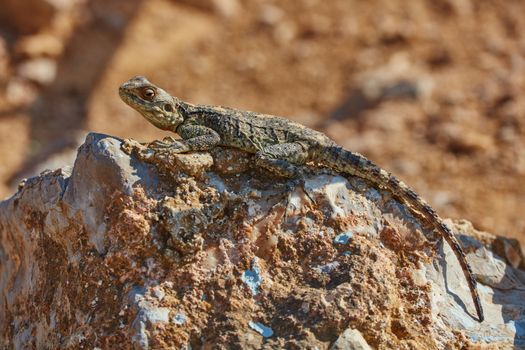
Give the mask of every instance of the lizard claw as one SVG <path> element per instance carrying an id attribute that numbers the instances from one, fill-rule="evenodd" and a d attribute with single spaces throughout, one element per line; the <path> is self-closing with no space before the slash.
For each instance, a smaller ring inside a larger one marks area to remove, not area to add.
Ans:
<path id="1" fill-rule="evenodd" d="M 291 201 L 290 200 L 290 196 L 291 196 L 294 191 L 295 193 L 297 186 L 301 187 L 302 191 L 306 196 L 312 203 L 315 203 L 315 201 L 309 194 L 305 189 L 305 181 L 303 177 L 301 177 L 303 176 L 288 180 L 285 186 L 284 194 L 285 198 L 285 206 L 284 221 L 288 221 L 288 209 Z"/>
<path id="2" fill-rule="evenodd" d="M 300 176 L 300 177 L 289 180 L 286 185 L 286 190 L 287 198 L 286 203 L 288 207 L 289 195 L 295 191 L 297 187 L 301 187 L 302 191 L 306 196 L 312 203 L 315 203 L 314 199 L 313 199 L 305 189 L 305 181 L 304 177 Z"/>
<path id="3" fill-rule="evenodd" d="M 167 135 L 161 142 L 160 140 L 156 140 L 150 143 L 149 145 L 153 148 L 167 148 L 174 143 L 178 142 L 180 142 L 172 137 L 168 136 Z"/>
<path id="4" fill-rule="evenodd" d="M 303 187 L 304 187 L 305 182 L 303 178 L 301 177 L 299 178 L 292 179 L 288 181 L 287 180 L 286 186 L 288 194 L 289 193 L 294 192 L 295 190 L 298 186 Z"/>

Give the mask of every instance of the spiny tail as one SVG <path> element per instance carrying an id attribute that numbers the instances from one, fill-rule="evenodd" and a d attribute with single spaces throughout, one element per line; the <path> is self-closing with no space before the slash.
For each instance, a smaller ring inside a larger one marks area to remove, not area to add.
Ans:
<path id="1" fill-rule="evenodd" d="M 454 235 L 437 214 L 419 195 L 393 175 L 382 169 L 360 154 L 351 152 L 336 146 L 325 146 L 320 148 L 315 157 L 318 162 L 325 165 L 334 170 L 356 176 L 365 179 L 379 188 L 383 188 L 389 191 L 399 200 L 405 204 L 419 217 L 425 220 L 437 229 L 451 247 L 455 254 L 462 268 L 470 289 L 480 322 L 484 321 L 484 316 L 482 307 L 477 289 L 477 284 L 473 276 L 472 270 L 467 261 L 462 248 Z"/>

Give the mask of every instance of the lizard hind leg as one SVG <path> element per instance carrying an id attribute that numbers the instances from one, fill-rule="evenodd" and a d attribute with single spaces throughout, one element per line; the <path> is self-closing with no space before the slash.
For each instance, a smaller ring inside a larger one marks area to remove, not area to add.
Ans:
<path id="1" fill-rule="evenodd" d="M 309 158 L 309 145 L 302 142 L 295 142 L 293 143 L 287 143 L 271 145 L 256 153 L 255 158 L 256 165 L 264 169 L 277 176 L 289 179 L 286 192 L 288 194 L 286 207 L 288 207 L 289 194 L 295 191 L 296 186 L 300 186 L 304 188 L 304 174 L 303 170 L 300 166 L 306 163 Z M 305 190 L 303 191 L 312 202 L 314 201 Z"/>
<path id="2" fill-rule="evenodd" d="M 309 154 L 308 150 L 309 148 L 307 144 L 300 142 L 295 142 L 291 143 L 276 144 L 268 146 L 256 153 L 255 158 L 256 165 L 264 169 L 277 176 L 287 178 L 293 178 L 297 179 L 303 176 L 302 171 L 299 166 L 305 164 L 308 159 Z"/>

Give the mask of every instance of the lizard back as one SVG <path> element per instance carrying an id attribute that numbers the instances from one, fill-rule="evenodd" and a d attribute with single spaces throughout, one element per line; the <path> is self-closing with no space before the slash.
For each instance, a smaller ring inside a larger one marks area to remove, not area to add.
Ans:
<path id="1" fill-rule="evenodd" d="M 333 141 L 322 133 L 306 127 L 300 124 L 281 117 L 219 106 L 220 107 L 201 105 L 188 105 L 187 112 L 187 119 L 186 123 L 193 123 L 211 128 L 221 135 L 221 145 L 240 148 L 246 151 L 254 153 L 263 149 L 268 146 L 281 143 L 288 143 L 300 141 L 315 145 L 336 145 Z"/>

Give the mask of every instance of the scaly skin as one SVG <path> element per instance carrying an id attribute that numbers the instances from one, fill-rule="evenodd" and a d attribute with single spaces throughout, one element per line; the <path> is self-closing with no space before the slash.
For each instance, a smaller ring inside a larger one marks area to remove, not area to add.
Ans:
<path id="1" fill-rule="evenodd" d="M 391 174 L 377 166 L 362 155 L 343 149 L 325 135 L 285 118 L 222 107 L 197 105 L 190 104 L 172 96 L 143 77 L 138 76 L 121 85 L 119 93 L 123 101 L 135 109 L 158 128 L 178 133 L 183 140 L 157 141 L 152 144 L 154 149 L 178 153 L 209 150 L 216 146 L 234 147 L 255 154 L 256 164 L 282 177 L 295 178 L 302 176 L 300 166 L 308 162 L 313 162 L 343 173 L 363 178 L 378 187 L 388 190 L 408 207 L 413 213 L 433 226 L 445 239 L 452 248 L 462 268 L 470 289 L 480 323 L 484 320 L 483 310 L 477 289 L 477 285 L 463 251 L 459 243 L 451 231 L 432 208 L 410 188 Z"/>

